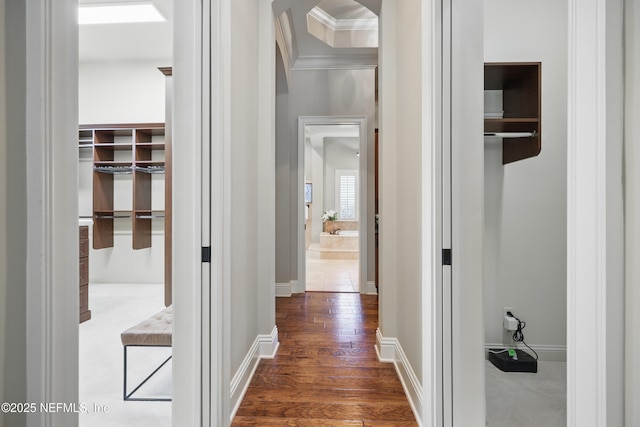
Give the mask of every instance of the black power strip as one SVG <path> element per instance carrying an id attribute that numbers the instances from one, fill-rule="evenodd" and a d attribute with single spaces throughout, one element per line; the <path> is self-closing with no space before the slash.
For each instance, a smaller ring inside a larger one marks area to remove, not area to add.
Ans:
<path id="1" fill-rule="evenodd" d="M 507 372 L 520 372 L 537 373 L 537 360 L 526 352 L 518 349 L 514 350 L 515 354 L 514 356 L 512 352 L 500 349 L 491 349 L 489 352 L 489 359 L 492 364 L 502 371 Z"/>

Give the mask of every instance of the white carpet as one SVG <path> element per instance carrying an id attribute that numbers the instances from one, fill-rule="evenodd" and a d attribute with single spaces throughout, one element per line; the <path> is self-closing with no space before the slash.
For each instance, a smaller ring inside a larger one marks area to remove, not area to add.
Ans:
<path id="1" fill-rule="evenodd" d="M 487 427 L 566 427 L 566 362 L 538 362 L 538 373 L 509 373 L 500 371 L 487 360 L 485 367 L 486 381 Z"/>
<path id="2" fill-rule="evenodd" d="M 171 426 L 171 402 L 136 402 L 123 400 L 123 347 L 120 340 L 120 333 L 164 308 L 162 285 L 116 285 L 90 284 L 89 297 L 89 307 L 92 312 L 92 318 L 81 324 L 79 340 L 80 354 L 79 372 L 80 376 L 79 392 L 80 402 L 85 404 L 89 412 L 80 414 L 80 427 L 116 427 L 151 426 L 158 427 Z M 129 350 L 129 391 L 149 374 L 171 354 L 171 348 L 134 348 Z M 135 395 L 142 397 L 171 396 L 171 360 Z"/>

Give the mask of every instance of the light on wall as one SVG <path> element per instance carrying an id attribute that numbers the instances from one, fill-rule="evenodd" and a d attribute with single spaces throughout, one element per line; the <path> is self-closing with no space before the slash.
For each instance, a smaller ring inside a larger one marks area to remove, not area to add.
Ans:
<path id="1" fill-rule="evenodd" d="M 166 21 L 165 17 L 159 11 L 152 2 L 143 2 L 141 3 L 101 3 L 83 4 L 79 6 L 78 13 L 78 23 L 82 25 L 92 24 L 140 23 L 145 22 L 162 22 Z"/>

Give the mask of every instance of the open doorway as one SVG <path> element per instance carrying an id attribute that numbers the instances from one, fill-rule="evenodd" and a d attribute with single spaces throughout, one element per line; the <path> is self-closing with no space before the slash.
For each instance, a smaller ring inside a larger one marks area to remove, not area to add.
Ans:
<path id="1" fill-rule="evenodd" d="M 361 255 L 367 253 L 368 243 L 367 174 L 362 172 L 367 170 L 367 122 L 366 117 L 351 116 L 300 116 L 298 120 L 298 163 L 302 172 L 298 178 L 298 200 L 303 201 L 298 208 L 298 267 L 300 282 L 304 291 L 309 290 L 352 292 L 366 292 L 367 257 Z M 310 278 L 311 289 L 307 286 Z"/>
<path id="2" fill-rule="evenodd" d="M 330 123 L 336 118 L 326 118 L 327 124 L 316 124 L 306 123 L 303 130 L 304 144 L 304 183 L 305 257 L 305 291 L 342 292 L 359 292 L 360 288 L 359 274 L 360 268 L 360 212 L 362 203 L 360 188 L 361 173 L 360 160 L 362 141 L 359 124 L 343 123 Z"/>
<path id="3" fill-rule="evenodd" d="M 500 131 L 505 137 L 484 137 L 484 324 L 485 346 L 488 353 L 485 375 L 487 414 L 487 426 L 498 427 L 516 424 L 521 426 L 538 425 L 561 427 L 566 426 L 567 400 L 567 278 L 567 81 L 568 47 L 565 35 L 567 31 L 567 2 L 540 1 L 532 8 L 525 4 L 514 5 L 501 0 L 484 1 L 485 109 L 485 132 Z M 548 30 L 542 35 L 536 26 L 523 22 L 515 23 L 515 17 L 524 15 L 549 23 Z M 520 139 L 514 136 L 518 130 L 525 131 Z M 525 136 L 532 129 L 534 137 Z M 498 106 L 492 101 L 497 94 Z"/>
<path id="4" fill-rule="evenodd" d="M 80 427 L 115 422 L 123 426 L 139 424 L 139 419 L 158 426 L 171 424 L 172 369 L 170 345 L 128 347 L 127 362 L 123 361 L 124 348 L 121 333 L 163 311 L 171 302 L 166 293 L 166 240 L 165 218 L 170 217 L 170 178 L 170 129 L 168 125 L 166 72 L 158 69 L 172 66 L 173 0 L 155 0 L 142 5 L 138 2 L 122 1 L 108 5 L 92 0 L 80 0 L 80 16 L 108 17 L 108 7 L 123 6 L 114 19 L 98 23 L 85 23 L 81 18 L 79 30 L 79 69 L 78 74 L 79 118 L 78 209 L 81 220 L 86 226 L 87 291 L 81 293 L 81 323 L 79 329 L 79 399 L 109 410 L 80 413 Z M 126 7 L 146 7 L 157 14 L 124 22 L 129 15 Z M 154 369 L 163 365 L 136 393 L 131 393 Z M 132 399 L 165 400 L 153 402 L 137 402 Z M 125 401 L 124 394 L 130 395 L 131 400 Z"/>

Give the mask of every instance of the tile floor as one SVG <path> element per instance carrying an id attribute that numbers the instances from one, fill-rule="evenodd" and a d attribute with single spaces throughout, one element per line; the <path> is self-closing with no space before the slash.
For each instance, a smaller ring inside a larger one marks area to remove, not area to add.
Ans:
<path id="1" fill-rule="evenodd" d="M 325 292 L 359 292 L 359 260 L 327 259 L 319 259 L 307 256 L 306 261 L 306 291 Z"/>

